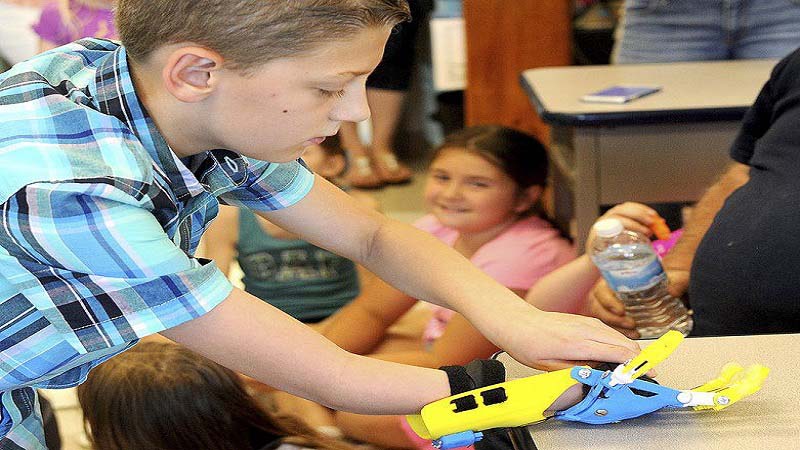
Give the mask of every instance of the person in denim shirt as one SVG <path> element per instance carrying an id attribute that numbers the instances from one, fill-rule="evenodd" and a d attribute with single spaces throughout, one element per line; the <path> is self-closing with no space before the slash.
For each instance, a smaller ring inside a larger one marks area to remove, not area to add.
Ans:
<path id="1" fill-rule="evenodd" d="M 612 57 L 615 63 L 637 63 L 772 58 L 782 58 L 800 45 L 800 1 L 796 0 L 625 0 L 623 18 L 617 29 L 616 43 Z"/>

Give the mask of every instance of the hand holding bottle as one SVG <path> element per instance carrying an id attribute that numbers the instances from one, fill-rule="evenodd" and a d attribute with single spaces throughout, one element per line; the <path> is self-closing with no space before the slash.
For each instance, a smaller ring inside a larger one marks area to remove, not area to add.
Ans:
<path id="1" fill-rule="evenodd" d="M 673 329 L 687 335 L 691 330 L 693 322 L 690 314 L 681 300 L 670 295 L 667 290 L 668 280 L 660 261 L 646 235 L 633 231 L 625 230 L 621 221 L 617 219 L 607 219 L 596 222 L 593 228 L 597 236 L 588 250 L 592 260 L 600 270 L 606 282 L 624 306 L 625 313 L 635 322 L 636 331 L 644 338 L 656 338 Z"/>

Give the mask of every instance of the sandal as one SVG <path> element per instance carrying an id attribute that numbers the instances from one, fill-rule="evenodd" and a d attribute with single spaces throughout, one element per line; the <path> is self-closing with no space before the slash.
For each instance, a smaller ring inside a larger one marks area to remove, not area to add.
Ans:
<path id="1" fill-rule="evenodd" d="M 352 159 L 350 168 L 345 176 L 345 180 L 350 187 L 362 189 L 375 189 L 383 186 L 383 182 L 373 170 L 372 164 L 370 158 L 367 156 L 359 156 Z"/>
<path id="2" fill-rule="evenodd" d="M 402 184 L 410 182 L 413 175 L 411 169 L 400 163 L 393 153 L 384 152 L 374 155 L 374 168 L 377 175 L 382 182 L 393 184 Z"/>

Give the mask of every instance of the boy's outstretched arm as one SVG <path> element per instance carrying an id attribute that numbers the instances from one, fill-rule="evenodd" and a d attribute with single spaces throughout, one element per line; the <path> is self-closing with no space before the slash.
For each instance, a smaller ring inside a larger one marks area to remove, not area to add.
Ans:
<path id="1" fill-rule="evenodd" d="M 247 375 L 278 389 L 315 401 L 329 407 L 367 414 L 404 414 L 417 412 L 427 403 L 451 395 L 446 374 L 440 370 L 410 366 L 387 362 L 348 353 L 303 324 L 268 304 L 239 289 L 233 289 L 230 295 L 214 309 L 200 317 L 164 331 L 161 334 L 233 370 Z"/>
<path id="2" fill-rule="evenodd" d="M 631 358 L 638 352 L 638 345 L 595 319 L 541 311 L 528 304 L 475 267 L 465 258 L 426 233 L 361 207 L 344 193 L 318 177 L 310 193 L 302 200 L 288 208 L 265 214 L 271 221 L 302 236 L 311 242 L 359 262 L 385 280 L 414 297 L 454 309 L 463 314 L 486 337 L 524 363 L 534 365 L 540 360 L 584 361 L 589 360 L 621 362 Z"/>

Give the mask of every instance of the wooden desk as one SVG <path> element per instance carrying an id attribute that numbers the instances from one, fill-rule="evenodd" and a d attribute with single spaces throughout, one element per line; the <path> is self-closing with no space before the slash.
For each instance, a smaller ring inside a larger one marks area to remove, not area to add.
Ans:
<path id="1" fill-rule="evenodd" d="M 715 180 L 729 162 L 728 149 L 738 130 L 741 118 L 768 77 L 775 60 L 735 61 L 566 67 L 533 69 L 523 72 L 521 82 L 542 119 L 552 127 L 550 153 L 552 159 L 555 215 L 560 225 L 569 230 L 581 251 L 587 234 L 601 206 L 631 200 L 649 203 L 682 202 L 696 201 Z M 621 105 L 583 103 L 578 99 L 583 95 L 615 84 L 651 84 L 663 86 L 662 92 Z"/>
<path id="2" fill-rule="evenodd" d="M 649 415 L 609 425 L 586 425 L 552 420 L 528 427 L 539 450 L 561 449 L 566 450 L 649 450 L 685 449 L 690 450 L 749 450 L 794 449 L 800 447 L 800 393 L 800 334 L 745 336 L 710 338 L 687 338 L 672 356 L 656 367 L 659 382 L 671 388 L 689 388 L 697 386 L 715 377 L 726 362 L 735 361 L 745 366 L 755 363 L 764 364 L 772 370 L 760 391 L 719 412 L 676 409 L 664 409 Z M 534 372 L 503 355 L 510 375 L 520 376 Z"/>

